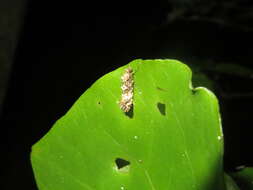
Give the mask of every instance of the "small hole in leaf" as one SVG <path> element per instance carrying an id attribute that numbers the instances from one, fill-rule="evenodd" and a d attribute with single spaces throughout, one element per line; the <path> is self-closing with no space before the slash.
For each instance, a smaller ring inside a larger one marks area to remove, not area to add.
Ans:
<path id="1" fill-rule="evenodd" d="M 130 162 L 124 159 L 120 158 L 116 158 L 115 162 L 118 169 L 121 169 L 130 165 Z"/>
<path id="2" fill-rule="evenodd" d="M 99 106 L 101 103 L 99 100 L 98 102 Z"/>
<path id="3" fill-rule="evenodd" d="M 159 111 L 162 115 L 166 115 L 166 105 L 162 103 L 158 102 L 157 105 Z"/>

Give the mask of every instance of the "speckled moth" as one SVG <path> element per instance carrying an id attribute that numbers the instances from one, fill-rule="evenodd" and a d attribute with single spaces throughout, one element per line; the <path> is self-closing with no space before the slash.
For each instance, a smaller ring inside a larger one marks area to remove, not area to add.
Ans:
<path id="1" fill-rule="evenodd" d="M 124 73 L 121 77 L 122 83 L 121 90 L 122 88 L 122 93 L 120 103 L 119 102 L 121 110 L 123 110 L 125 112 L 129 112 L 131 109 L 133 105 L 133 91 L 134 87 L 133 74 L 133 70 L 131 68 L 127 68 Z"/>

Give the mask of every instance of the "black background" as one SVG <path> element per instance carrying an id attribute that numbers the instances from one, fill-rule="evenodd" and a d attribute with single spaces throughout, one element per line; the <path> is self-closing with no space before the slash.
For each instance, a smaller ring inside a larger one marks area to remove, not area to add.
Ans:
<path id="1" fill-rule="evenodd" d="M 164 1 L 151 1 L 150 3 L 142 1 L 102 2 L 97 1 L 87 3 L 76 1 L 67 2 L 43 0 L 45 1 L 29 1 L 27 8 L 25 22 L 20 34 L 18 46 L 15 55 L 15 59 L 1 120 L 1 137 L 3 154 L 1 156 L 1 171 L 4 175 L 0 182 L 3 189 L 36 189 L 29 156 L 32 144 L 39 140 L 50 128 L 56 120 L 60 118 L 86 89 L 97 79 L 106 73 L 137 58 L 173 58 L 186 62 L 207 62 L 211 65 L 223 62 L 228 63 L 232 62 L 252 69 L 253 31 L 248 17 L 238 23 L 231 18 L 236 14 L 240 16 L 241 12 L 234 12 L 219 17 L 224 23 L 206 19 L 213 15 L 204 15 L 202 19 L 188 19 L 194 12 L 194 7 L 188 6 L 187 1 L 180 4 Z M 224 161 L 226 171 L 230 171 L 239 165 L 253 166 L 253 158 L 250 153 L 252 149 L 252 129 L 253 101 L 252 96 L 246 94 L 253 92 L 252 78 L 242 77 L 231 75 L 218 75 L 214 73 L 207 72 L 208 75 L 221 85 L 228 95 L 238 93 L 242 95 L 235 98 L 223 96 L 217 88 L 217 95 L 220 101 L 223 121 L 225 140 L 225 156 Z M 188 9 L 183 17 L 177 17 L 169 22 L 169 16 L 175 13 L 175 7 L 180 10 Z M 253 5 L 248 1 L 244 1 L 247 8 Z M 219 7 L 212 12 L 219 14 Z M 201 6 L 200 10 L 204 10 L 205 6 Z M 195 13 L 201 18 L 201 13 Z"/>

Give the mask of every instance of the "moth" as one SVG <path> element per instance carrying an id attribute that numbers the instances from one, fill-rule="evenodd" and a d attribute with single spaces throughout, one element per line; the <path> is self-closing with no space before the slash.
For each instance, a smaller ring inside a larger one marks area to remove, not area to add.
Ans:
<path id="1" fill-rule="evenodd" d="M 121 77 L 122 83 L 121 89 L 122 91 L 121 99 L 119 105 L 120 103 L 120 109 L 125 112 L 129 112 L 131 109 L 133 105 L 133 93 L 134 87 L 133 74 L 133 70 L 131 68 L 127 68 Z"/>

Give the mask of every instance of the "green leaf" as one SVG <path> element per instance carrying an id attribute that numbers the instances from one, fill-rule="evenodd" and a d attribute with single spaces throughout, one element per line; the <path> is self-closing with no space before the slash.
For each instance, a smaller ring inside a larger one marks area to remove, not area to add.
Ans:
<path id="1" fill-rule="evenodd" d="M 236 172 L 230 174 L 232 177 L 236 182 L 241 189 L 242 190 L 253 190 L 253 168 L 247 167 L 246 167 L 240 171 Z"/>
<path id="2" fill-rule="evenodd" d="M 204 190 L 225 189 L 222 161 L 223 149 L 223 137 L 221 128 L 218 104 L 216 97 L 208 90 L 204 88 L 192 89 L 191 80 L 191 71 L 187 66 L 176 60 L 136 60 L 104 76 L 95 82 L 76 102 L 66 115 L 56 122 L 50 131 L 38 142 L 32 148 L 31 160 L 37 183 L 40 190 L 166 190 L 170 189 L 177 190 Z M 129 113 L 125 113 L 120 109 L 119 102 L 121 98 L 121 77 L 124 73 L 126 68 L 133 68 L 134 86 L 133 108 Z"/>

